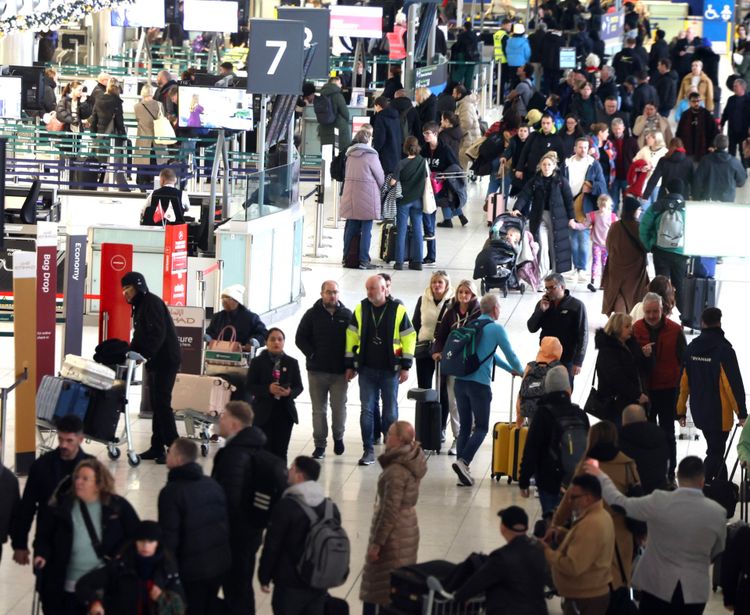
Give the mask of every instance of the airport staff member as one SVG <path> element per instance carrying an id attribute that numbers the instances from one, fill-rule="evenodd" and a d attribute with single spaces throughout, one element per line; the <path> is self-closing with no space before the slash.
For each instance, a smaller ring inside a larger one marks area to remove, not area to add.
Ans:
<path id="1" fill-rule="evenodd" d="M 163 168 L 159 175 L 160 187 L 147 196 L 145 204 L 141 214 L 141 226 L 161 226 L 165 224 L 185 224 L 184 215 L 189 209 L 189 200 L 187 192 L 177 188 L 177 178 L 173 168 Z M 168 213 L 170 206 L 174 215 Z M 156 212 L 160 206 L 161 214 Z"/>

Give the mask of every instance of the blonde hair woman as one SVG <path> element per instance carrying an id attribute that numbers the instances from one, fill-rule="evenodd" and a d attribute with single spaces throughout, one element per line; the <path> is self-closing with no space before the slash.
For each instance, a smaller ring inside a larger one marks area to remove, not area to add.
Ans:
<path id="1" fill-rule="evenodd" d="M 572 266 L 572 252 L 570 239 L 569 224 L 574 219 L 573 198 L 568 181 L 558 170 L 558 157 L 553 150 L 542 155 L 537 167 L 537 172 L 526 184 L 518 195 L 512 214 L 516 216 L 525 216 L 529 221 L 529 230 L 540 245 L 539 254 L 540 280 L 552 272 L 563 273 L 570 270 Z"/>
<path id="2" fill-rule="evenodd" d="M 643 132 L 645 145 L 641 148 L 633 159 L 634 162 L 641 160 L 647 161 L 648 165 L 645 169 L 647 175 L 643 185 L 646 186 L 659 162 L 669 151 L 665 142 L 663 133 L 657 130 L 648 129 Z M 645 201 L 642 205 L 642 213 L 645 212 L 655 199 L 655 192 L 653 192 L 650 198 Z"/>

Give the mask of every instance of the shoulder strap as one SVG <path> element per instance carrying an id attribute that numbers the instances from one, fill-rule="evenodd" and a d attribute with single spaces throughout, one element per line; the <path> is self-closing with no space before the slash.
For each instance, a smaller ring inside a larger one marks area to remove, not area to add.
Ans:
<path id="1" fill-rule="evenodd" d="M 291 499 L 298 504 L 303 511 L 304 511 L 310 522 L 310 526 L 316 524 L 319 520 L 333 518 L 333 505 L 331 499 L 327 497 L 324 500 L 325 505 L 323 515 L 321 518 L 317 516 L 314 509 L 299 498 L 297 497 L 291 497 Z"/>
<path id="2" fill-rule="evenodd" d="M 96 554 L 100 559 L 104 559 L 105 556 L 103 552 L 103 548 L 95 529 L 86 503 L 79 499 L 79 507 L 88 533 L 90 538 L 91 544 Z"/>
<path id="3" fill-rule="evenodd" d="M 623 229 L 629 238 L 637 248 L 641 252 L 645 254 L 646 252 L 645 248 L 640 242 L 640 241 L 635 238 L 625 224 L 621 220 L 621 225 Z"/>

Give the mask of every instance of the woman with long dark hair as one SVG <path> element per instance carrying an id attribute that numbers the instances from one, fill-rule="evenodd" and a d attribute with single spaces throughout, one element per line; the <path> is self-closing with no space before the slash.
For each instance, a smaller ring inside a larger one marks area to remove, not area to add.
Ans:
<path id="1" fill-rule="evenodd" d="M 573 155 L 575 146 L 575 141 L 579 138 L 585 136 L 584 132 L 577 117 L 574 114 L 570 113 L 565 116 L 563 129 L 558 133 L 562 142 L 563 152 L 566 157 Z"/>
<path id="2" fill-rule="evenodd" d="M 644 199 L 655 201 L 659 194 L 658 187 L 667 185 L 671 179 L 678 178 L 683 181 L 685 188 L 685 200 L 690 198 L 690 188 L 692 184 L 694 169 L 692 161 L 687 157 L 684 145 L 680 138 L 675 137 L 670 140 L 667 152 L 657 163 L 646 185 L 643 195 Z M 655 197 L 651 199 L 652 194 L 656 190 Z"/>

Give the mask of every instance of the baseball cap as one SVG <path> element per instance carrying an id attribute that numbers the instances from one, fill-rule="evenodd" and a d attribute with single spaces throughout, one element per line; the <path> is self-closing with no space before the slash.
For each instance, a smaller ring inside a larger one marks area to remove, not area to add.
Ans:
<path id="1" fill-rule="evenodd" d="M 512 531 L 525 532 L 528 530 L 528 516 L 524 509 L 514 505 L 513 505 L 501 510 L 497 514 L 501 519 L 503 525 Z"/>

